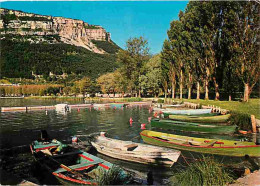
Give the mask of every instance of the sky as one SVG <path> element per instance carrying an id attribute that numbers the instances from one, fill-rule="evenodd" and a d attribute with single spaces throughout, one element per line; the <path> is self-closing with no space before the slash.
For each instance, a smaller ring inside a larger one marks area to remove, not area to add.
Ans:
<path id="1" fill-rule="evenodd" d="M 164 1 L 166 2 L 158 1 L 108 1 L 10 1 L 8 2 L 1 2 L 1 8 L 5 8 L 24 11 L 27 12 L 45 15 L 58 16 L 82 20 L 90 24 L 96 25 L 100 25 L 106 29 L 106 31 L 110 32 L 112 40 L 122 48 L 125 48 L 126 41 L 130 38 L 142 36 L 148 41 L 151 54 L 155 54 L 160 52 L 162 48 L 163 42 L 167 37 L 167 31 L 170 26 L 170 22 L 178 19 L 178 14 L 180 10 L 184 11 L 188 1 Z"/>

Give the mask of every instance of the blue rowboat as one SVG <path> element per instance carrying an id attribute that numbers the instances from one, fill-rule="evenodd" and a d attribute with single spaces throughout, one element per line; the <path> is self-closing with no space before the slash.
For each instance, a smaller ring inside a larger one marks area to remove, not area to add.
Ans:
<path id="1" fill-rule="evenodd" d="M 118 109 L 126 106 L 126 104 L 124 103 L 110 103 L 110 107 L 113 108 L 117 108 Z"/>
<path id="2" fill-rule="evenodd" d="M 99 175 L 110 170 L 114 165 L 102 159 L 90 154 L 74 148 L 63 144 L 57 140 L 53 140 L 48 142 L 43 142 L 35 141 L 30 145 L 31 151 L 35 159 L 53 175 L 57 178 L 60 183 L 72 185 L 76 184 L 89 185 L 98 185 L 97 180 L 96 180 Z M 122 178 L 126 177 L 126 172 L 122 171 L 119 173 Z"/>
<path id="3" fill-rule="evenodd" d="M 163 113 L 167 115 L 194 115 L 207 114 L 211 113 L 211 109 L 195 109 L 185 110 L 181 110 L 167 109 L 169 110 L 164 110 Z"/>

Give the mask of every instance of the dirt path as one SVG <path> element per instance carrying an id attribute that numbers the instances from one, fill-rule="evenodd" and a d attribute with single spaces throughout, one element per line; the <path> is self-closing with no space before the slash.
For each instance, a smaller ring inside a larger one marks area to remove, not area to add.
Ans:
<path id="1" fill-rule="evenodd" d="M 258 171 L 260 170 L 256 171 L 243 177 L 238 179 L 234 184 L 230 184 L 229 186 L 260 186 L 260 171 Z"/>

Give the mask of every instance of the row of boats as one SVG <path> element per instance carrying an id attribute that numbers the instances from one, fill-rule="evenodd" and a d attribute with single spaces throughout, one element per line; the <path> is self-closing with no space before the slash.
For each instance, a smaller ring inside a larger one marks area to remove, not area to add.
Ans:
<path id="1" fill-rule="evenodd" d="M 232 134 L 236 132 L 237 130 L 237 126 L 228 124 L 227 122 L 230 116 L 230 114 L 220 115 L 222 114 L 216 113 L 211 113 L 211 109 L 195 109 L 183 110 L 163 109 L 155 109 L 155 113 L 156 112 L 162 113 L 164 119 L 159 119 L 155 118 L 151 120 L 151 126 L 154 127 L 168 129 L 178 130 L 188 132 L 212 133 L 217 134 Z"/>
<path id="2" fill-rule="evenodd" d="M 260 157 L 260 146 L 253 142 L 237 141 L 217 139 L 210 139 L 184 136 L 148 130 L 143 130 L 140 135 L 146 144 L 109 138 L 102 133 L 92 138 L 91 145 L 100 153 L 113 158 L 139 163 L 151 165 L 158 165 L 167 167 L 171 167 L 178 159 L 181 154 L 181 150 L 220 155 L 241 157 L 247 155 L 251 157 Z M 43 141 L 36 141 L 32 143 L 31 150 L 36 160 L 43 163 L 55 177 L 63 183 L 76 184 L 98 185 L 97 178 L 103 171 L 107 172 L 113 168 L 113 164 L 86 152 L 61 143 L 55 140 L 50 141 L 45 140 Z M 193 109 L 180 111 L 180 109 L 175 110 L 166 109 L 164 110 L 158 110 L 166 117 L 170 119 L 162 119 L 154 118 L 151 122 L 152 127 L 156 127 L 170 129 L 197 132 L 218 133 L 231 134 L 236 128 L 236 126 L 232 126 L 222 123 L 227 121 L 229 115 L 219 115 L 211 113 L 209 109 Z M 121 168 L 120 177 L 124 178 L 128 174 Z M 213 118 L 214 124 L 208 123 L 210 118 Z M 187 122 L 187 118 L 193 122 Z M 204 118 L 203 121 L 198 119 Z M 200 120 L 200 123 L 195 122 Z"/>
<path id="3" fill-rule="evenodd" d="M 177 135 L 153 131 L 146 130 L 141 132 L 141 136 L 144 142 L 155 145 L 196 152 L 220 155 L 241 157 L 242 156 L 248 155 L 252 157 L 260 157 L 260 145 L 253 142 L 239 141 L 218 139 L 214 139 L 200 138 L 187 136 Z M 178 109 L 166 108 L 165 109 L 155 108 L 155 112 L 158 112 L 163 115 L 163 119 L 156 118 L 151 120 L 151 126 L 154 128 L 170 129 L 188 132 L 204 133 L 221 134 L 234 134 L 237 130 L 237 125 L 230 125 L 228 122 L 230 114 L 222 115 L 218 113 L 212 113 L 210 109 L 191 109 L 183 108 L 179 105 Z"/>

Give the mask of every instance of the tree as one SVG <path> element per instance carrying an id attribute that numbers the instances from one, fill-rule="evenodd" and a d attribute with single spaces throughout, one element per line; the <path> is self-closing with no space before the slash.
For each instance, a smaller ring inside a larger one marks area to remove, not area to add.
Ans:
<path id="1" fill-rule="evenodd" d="M 87 91 L 88 93 L 90 90 L 91 85 L 92 83 L 90 78 L 88 77 L 84 77 L 80 80 L 75 82 L 75 88 L 76 86 L 79 91 L 79 93 L 83 94 L 84 98 Z"/>
<path id="2" fill-rule="evenodd" d="M 122 66 L 120 70 L 122 74 L 128 81 L 132 91 L 135 90 L 137 94 L 137 91 L 140 98 L 141 96 L 141 90 L 140 77 L 141 77 L 144 64 L 149 60 L 149 54 L 148 41 L 143 38 L 144 37 L 141 37 L 137 38 L 131 38 L 127 41 L 126 46 L 126 50 L 122 50 L 118 52 L 117 59 L 118 63 Z"/>
<path id="3" fill-rule="evenodd" d="M 233 68 L 235 68 L 236 73 L 242 81 L 244 85 L 244 98 L 243 100 L 247 102 L 249 99 L 250 94 L 255 84 L 259 81 L 260 73 L 260 62 L 259 58 L 260 52 L 259 48 L 260 22 L 260 18 L 259 16 L 260 12 L 259 3 L 251 1 L 249 2 L 240 2 L 235 6 L 233 11 L 230 11 L 230 17 L 232 21 L 233 25 L 232 33 L 233 37 L 233 42 L 231 46 L 232 56 Z"/>
<path id="4" fill-rule="evenodd" d="M 172 50 L 171 46 L 170 41 L 166 39 L 164 42 L 163 47 L 161 54 L 161 70 L 163 79 L 171 82 L 172 97 L 174 100 L 175 96 L 176 80 L 176 75 L 177 71 L 174 63 L 174 59 L 172 56 Z"/>
<path id="5" fill-rule="evenodd" d="M 159 89 L 161 85 L 162 76 L 161 69 L 161 60 L 160 55 L 154 55 L 145 65 L 145 72 L 147 72 L 143 75 L 141 75 L 142 80 L 141 82 L 141 86 L 143 89 L 144 90 L 151 93 L 155 96 L 156 96 L 156 98 L 159 93 Z"/>
<path id="6" fill-rule="evenodd" d="M 108 73 L 106 74 L 105 74 L 101 76 L 97 79 L 97 84 L 101 87 L 101 91 L 104 93 L 107 93 L 109 96 L 109 93 L 115 93 L 116 88 L 115 75 L 114 73 Z"/>

